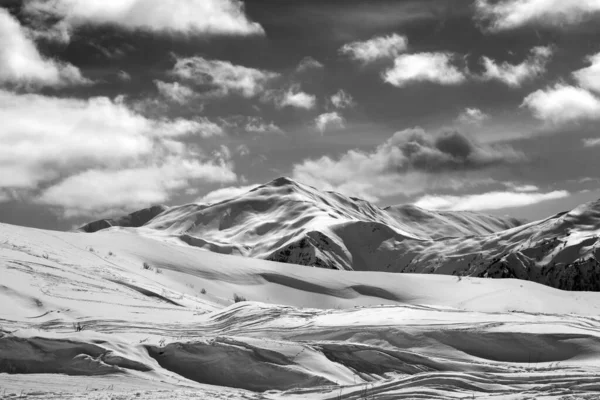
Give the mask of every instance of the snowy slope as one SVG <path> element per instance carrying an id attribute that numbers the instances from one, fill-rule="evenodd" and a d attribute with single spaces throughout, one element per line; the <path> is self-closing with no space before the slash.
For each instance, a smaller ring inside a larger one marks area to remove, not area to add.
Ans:
<path id="1" fill-rule="evenodd" d="M 218 254 L 179 244 L 169 237 L 149 237 L 132 228 L 113 228 L 93 234 L 53 232 L 0 224 L 0 386 L 7 397 L 58 399 L 92 398 L 97 399 L 237 398 L 302 399 L 478 398 L 487 396 L 499 398 L 596 398 L 600 393 L 597 377 L 600 372 L 600 293 L 565 292 L 531 282 L 510 279 L 498 280 L 432 275 L 334 271 Z M 251 301 L 234 304 L 234 293 Z"/>
<path id="2" fill-rule="evenodd" d="M 330 192 L 322 192 L 286 178 L 280 178 L 238 197 L 215 204 L 190 204 L 165 210 L 147 222 L 138 232 L 145 235 L 168 238 L 218 253 L 239 255 L 288 263 L 344 270 L 429 273 L 503 278 L 511 277 L 538 282 L 557 288 L 571 290 L 600 290 L 599 238 L 600 234 L 600 202 L 589 203 L 569 212 L 524 225 L 515 219 L 494 217 L 473 212 L 433 212 L 413 206 L 393 206 L 382 209 L 365 201 Z"/>
<path id="3" fill-rule="evenodd" d="M 378 269 L 379 266 L 365 265 L 357 251 L 357 241 L 368 246 L 370 251 L 384 241 L 392 239 L 398 242 L 408 239 L 420 241 L 448 237 L 458 237 L 468 234 L 488 234 L 520 225 L 520 221 L 508 218 L 500 218 L 472 212 L 431 212 L 412 206 L 401 206 L 382 209 L 363 200 L 351 198 L 332 192 L 321 192 L 311 187 L 286 178 L 278 178 L 239 197 L 211 205 L 201 204 L 191 204 L 171 208 L 159 214 L 144 225 L 146 233 L 171 236 L 178 238 L 187 244 L 223 254 L 234 254 L 304 265 L 317 266 L 326 268 L 352 270 Z M 89 232 L 101 225 L 96 222 L 81 229 Z"/>

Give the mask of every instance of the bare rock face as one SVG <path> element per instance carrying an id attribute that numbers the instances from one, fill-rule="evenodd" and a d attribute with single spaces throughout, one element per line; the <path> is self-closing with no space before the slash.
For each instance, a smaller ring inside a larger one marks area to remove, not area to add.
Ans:
<path id="1" fill-rule="evenodd" d="M 79 228 L 78 231 L 84 231 L 82 232 L 92 233 L 115 226 L 126 227 L 140 227 L 144 225 L 154 218 L 168 209 L 168 207 L 163 205 L 152 206 L 152 207 L 140 210 L 124 216 L 112 219 L 103 219 L 91 222 Z"/>

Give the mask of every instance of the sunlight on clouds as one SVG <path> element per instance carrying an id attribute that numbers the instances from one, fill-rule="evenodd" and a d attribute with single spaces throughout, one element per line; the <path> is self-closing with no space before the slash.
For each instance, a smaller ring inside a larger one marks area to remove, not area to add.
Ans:
<path id="1" fill-rule="evenodd" d="M 532 49 L 529 57 L 520 64 L 514 65 L 507 62 L 500 64 L 489 58 L 484 56 L 482 60 L 485 71 L 480 78 L 484 80 L 496 80 L 506 84 L 510 87 L 515 88 L 521 87 L 524 83 L 538 77 L 546 72 L 546 66 L 552 56 L 553 50 L 549 47 L 543 47 L 539 46 Z"/>
<path id="2" fill-rule="evenodd" d="M 196 160 L 168 159 L 161 163 L 126 169 L 112 170 L 102 170 L 94 169 L 85 171 L 69 177 L 55 185 L 43 191 L 36 201 L 43 204 L 65 208 L 65 216 L 69 217 L 108 213 L 136 209 L 166 202 L 173 192 L 187 188 L 191 180 L 201 180 L 209 182 L 234 182 L 236 178 L 229 165 L 223 163 L 207 162 L 203 163 Z"/>
<path id="3" fill-rule="evenodd" d="M 264 35 L 264 29 L 257 23 L 250 21 L 244 13 L 244 4 L 238 0 L 78 0 L 30 0 L 25 3 L 24 12 L 32 16 L 42 19 L 59 19 L 59 23 L 67 26 L 71 29 L 87 25 L 112 25 L 131 30 L 139 30 L 175 33 L 213 35 Z"/>
<path id="4" fill-rule="evenodd" d="M 306 93 L 300 90 L 299 86 L 292 86 L 292 87 L 286 91 L 280 96 L 275 98 L 275 103 L 278 108 L 290 107 L 307 109 L 308 110 L 314 108 L 316 104 L 316 96 Z"/>
<path id="5" fill-rule="evenodd" d="M 392 58 L 407 50 L 408 46 L 408 40 L 405 36 L 401 36 L 395 33 L 387 36 L 375 37 L 369 40 L 360 42 L 360 41 L 349 43 L 340 48 L 340 53 L 347 55 L 353 59 L 366 63 L 372 62 L 379 59 L 386 58 Z"/>
<path id="6" fill-rule="evenodd" d="M 318 130 L 323 134 L 326 130 L 345 129 L 345 119 L 336 112 L 331 112 L 329 113 L 325 113 L 318 116 L 315 120 L 315 124 Z"/>
<path id="7" fill-rule="evenodd" d="M 308 56 L 302 59 L 299 63 L 296 69 L 297 72 L 305 72 L 311 70 L 324 68 L 324 65 L 320 62 L 312 57 Z"/>
<path id="8" fill-rule="evenodd" d="M 596 92 L 600 94 L 600 52 L 587 58 L 588 62 L 592 65 L 574 72 L 573 75 L 579 84 L 581 86 L 585 88 Z"/>
<path id="9" fill-rule="evenodd" d="M 560 84 L 556 84 L 555 86 L 544 89 L 537 90 L 526 97 L 521 106 L 530 109 L 534 116 L 541 120 L 556 124 L 560 124 L 582 120 L 600 120 L 600 99 L 584 89 L 577 87 Z"/>
<path id="10" fill-rule="evenodd" d="M 153 80 L 156 86 L 159 93 L 165 98 L 176 103 L 181 104 L 185 104 L 194 99 L 198 97 L 198 94 L 188 87 L 177 82 L 170 83 L 158 80 Z"/>
<path id="11" fill-rule="evenodd" d="M 89 80 L 83 77 L 79 69 L 71 64 L 58 61 L 43 57 L 38 50 L 36 45 L 17 19 L 12 16 L 4 9 L 0 7 L 0 83 L 26 88 L 45 87 L 61 87 L 73 85 L 91 84 Z"/>
<path id="12" fill-rule="evenodd" d="M 330 100 L 334 107 L 338 109 L 351 108 L 355 106 L 356 104 L 353 98 L 350 94 L 346 92 L 341 88 L 338 92 L 331 96 Z"/>
<path id="13" fill-rule="evenodd" d="M 214 60 L 210 60 L 197 56 L 198 57 L 181 58 L 177 59 L 176 63 L 171 73 L 178 78 L 183 79 L 198 86 L 205 91 L 201 93 L 206 96 L 224 97 L 230 94 L 237 94 L 244 97 L 250 98 L 264 92 L 266 84 L 280 75 L 276 73 L 255 69 L 233 64 L 227 61 Z"/>
<path id="14" fill-rule="evenodd" d="M 593 147 L 600 146 L 600 138 L 586 138 L 582 140 L 585 147 Z"/>
<path id="15" fill-rule="evenodd" d="M 415 128 L 397 132 L 389 139 L 370 152 L 351 150 L 343 154 L 338 159 L 326 156 L 316 159 L 308 159 L 294 166 L 293 175 L 295 179 L 321 189 L 336 190 L 348 195 L 354 195 L 374 201 L 382 197 L 388 197 L 400 194 L 409 195 L 419 193 L 432 187 L 459 187 L 483 179 L 485 169 L 522 162 L 525 156 L 508 146 L 490 146 L 480 144 L 458 132 L 450 132 L 439 135 L 429 133 L 420 128 Z M 466 178 L 467 173 L 473 175 Z M 353 194 L 351 190 L 358 191 Z"/>
<path id="16" fill-rule="evenodd" d="M 467 108 L 462 112 L 461 112 L 457 118 L 457 122 L 466 125 L 475 125 L 480 126 L 482 123 L 490 118 L 490 116 L 477 108 Z"/>
<path id="17" fill-rule="evenodd" d="M 101 209 L 101 201 L 107 201 L 106 207 L 113 207 L 116 200 L 109 200 L 108 194 L 121 190 L 128 193 L 122 195 L 135 206 L 155 199 L 141 182 L 135 183 L 134 175 L 141 179 L 152 176 L 163 179 L 161 197 L 169 195 L 167 189 L 178 189 L 191 179 L 222 182 L 231 182 L 235 180 L 232 163 L 223 157 L 207 157 L 183 145 L 177 139 L 187 135 L 212 136 L 222 134 L 221 128 L 204 118 L 193 120 L 148 119 L 127 107 L 120 98 L 113 99 L 98 97 L 86 100 L 50 97 L 36 94 L 18 94 L 0 90 L 0 119 L 3 125 L 0 131 L 0 165 L 0 188 L 36 190 L 43 186 L 51 185 L 42 196 L 44 204 L 54 204 L 86 212 L 96 208 Z M 180 183 L 173 186 L 166 179 L 175 176 L 176 166 L 181 166 Z M 131 189 L 118 185 L 126 180 L 132 184 Z M 89 200 L 87 204 L 75 204 L 84 198 Z M 138 201 L 133 201 L 131 196 L 138 196 Z M 99 179 L 95 183 L 87 178 Z M 78 186 L 81 193 L 75 193 Z"/>
<path id="18" fill-rule="evenodd" d="M 466 81 L 467 76 L 452 63 L 457 57 L 451 53 L 416 53 L 418 54 L 402 55 L 394 59 L 394 66 L 386 70 L 382 76 L 384 81 L 394 86 L 401 87 L 405 86 L 413 82 L 430 82 L 443 85 L 457 85 Z"/>
<path id="19" fill-rule="evenodd" d="M 486 28 L 492 31 L 500 31 L 518 28 L 530 25 L 547 26 L 560 28 L 575 25 L 600 13 L 600 0 L 502 0 L 498 1 L 482 0 L 476 0 L 475 4 L 476 18 L 483 23 Z"/>
<path id="20" fill-rule="evenodd" d="M 564 190 L 559 190 L 546 193 L 532 192 L 515 192 L 501 191 L 459 196 L 445 195 L 428 195 L 421 198 L 415 202 L 415 205 L 424 209 L 446 211 L 476 211 L 493 210 L 526 206 L 550 200 L 554 200 L 568 197 L 570 193 Z"/>

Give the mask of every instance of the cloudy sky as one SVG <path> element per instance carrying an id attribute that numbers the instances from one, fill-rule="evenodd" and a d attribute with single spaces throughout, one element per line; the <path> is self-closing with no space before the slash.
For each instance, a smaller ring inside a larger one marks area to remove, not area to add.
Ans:
<path id="1" fill-rule="evenodd" d="M 129 212 L 154 204 L 175 204 L 218 201 L 280 176 L 288 176 L 323 190 L 333 190 L 383 205 L 413 203 L 426 208 L 444 210 L 473 210 L 537 219 L 600 197 L 600 0 L 244 0 L 2 0 L 0 8 L 0 221 L 43 228 L 68 229 L 87 220 Z"/>

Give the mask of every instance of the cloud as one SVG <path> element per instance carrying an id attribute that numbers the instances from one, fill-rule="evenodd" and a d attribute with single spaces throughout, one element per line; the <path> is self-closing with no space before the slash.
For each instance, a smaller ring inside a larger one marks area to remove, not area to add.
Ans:
<path id="1" fill-rule="evenodd" d="M 226 117 L 220 118 L 221 125 L 230 133 L 234 133 L 238 134 L 240 133 L 265 134 L 284 134 L 283 130 L 273 122 L 267 122 L 262 117 L 258 116 L 233 115 Z"/>
<path id="2" fill-rule="evenodd" d="M 121 70 L 117 73 L 117 76 L 120 80 L 125 82 L 130 81 L 132 79 L 130 74 L 125 71 Z"/>
<path id="3" fill-rule="evenodd" d="M 525 98 L 521 106 L 529 108 L 535 117 L 544 121 L 556 124 L 560 124 L 582 120 L 600 120 L 600 99 L 584 89 L 563 84 L 556 84 L 555 86 L 533 92 Z"/>
<path id="4" fill-rule="evenodd" d="M 540 46 L 532 49 L 529 57 L 520 64 L 515 65 L 505 62 L 498 64 L 493 60 L 485 56 L 481 59 L 485 70 L 480 78 L 484 80 L 497 80 L 504 83 L 510 87 L 515 88 L 521 87 L 523 83 L 531 80 L 541 75 L 546 72 L 546 66 L 552 56 L 552 48 Z"/>
<path id="5" fill-rule="evenodd" d="M 259 186 L 257 185 L 246 185 L 248 186 L 227 187 L 218 189 L 210 192 L 204 196 L 197 199 L 196 202 L 201 203 L 213 204 L 229 199 L 238 197 Z"/>
<path id="6" fill-rule="evenodd" d="M 79 69 L 71 64 L 47 58 L 41 55 L 32 39 L 26 30 L 7 10 L 0 8 L 0 83 L 12 86 L 29 88 L 46 87 L 61 87 L 88 84 L 92 82 L 83 77 Z"/>
<path id="7" fill-rule="evenodd" d="M 188 87 L 177 82 L 170 83 L 158 80 L 153 80 L 160 94 L 165 98 L 173 102 L 180 104 L 185 104 L 189 102 L 198 97 L 198 95 L 195 91 Z"/>
<path id="8" fill-rule="evenodd" d="M 479 126 L 485 121 L 490 118 L 490 116 L 477 108 L 467 108 L 462 112 L 461 112 L 457 118 L 457 122 L 466 125 L 475 125 Z"/>
<path id="9" fill-rule="evenodd" d="M 351 108 L 356 105 L 353 98 L 350 94 L 346 92 L 341 88 L 338 92 L 331 96 L 330 100 L 334 107 L 338 109 Z"/>
<path id="10" fill-rule="evenodd" d="M 280 127 L 276 125 L 272 122 L 266 123 L 262 118 L 258 117 L 250 117 L 247 122 L 244 128 L 246 132 L 262 134 L 275 133 L 281 134 L 283 131 Z"/>
<path id="11" fill-rule="evenodd" d="M 535 192 L 516 192 L 502 191 L 460 196 L 444 195 L 439 196 L 433 195 L 427 195 L 416 201 L 415 205 L 419 207 L 431 210 L 456 211 L 476 211 L 493 210 L 526 206 L 550 200 L 554 200 L 568 197 L 570 193 L 563 190 L 545 193 Z"/>
<path id="12" fill-rule="evenodd" d="M 301 90 L 299 85 L 292 85 L 288 90 L 273 90 L 266 92 L 263 97 L 263 101 L 273 101 L 276 107 L 280 109 L 287 107 L 301 108 L 306 110 L 313 109 L 316 105 L 316 96 L 306 93 Z"/>
<path id="13" fill-rule="evenodd" d="M 600 93 L 600 53 L 587 57 L 591 65 L 587 67 L 574 72 L 573 75 L 580 86 L 593 91 Z"/>
<path id="14" fill-rule="evenodd" d="M 397 34 L 392 34 L 387 36 L 375 37 L 369 40 L 360 42 L 359 41 L 346 44 L 339 49 L 340 53 L 347 55 L 353 59 L 365 63 L 369 63 L 382 58 L 394 58 L 407 49 L 408 45 L 408 40 L 405 36 L 401 36 Z"/>
<path id="15" fill-rule="evenodd" d="M 209 60 L 199 57 L 178 58 L 171 73 L 175 76 L 193 83 L 201 88 L 204 96 L 215 97 L 224 97 L 230 94 L 236 94 L 248 98 L 254 97 L 265 90 L 265 86 L 272 80 L 280 76 L 272 72 L 235 65 L 227 61 L 213 60 Z"/>
<path id="16" fill-rule="evenodd" d="M 257 23 L 250 21 L 244 13 L 244 4 L 238 0 L 81 0 L 30 0 L 25 3 L 24 12 L 41 20 L 57 20 L 69 30 L 88 25 L 110 25 L 133 31 L 138 30 L 155 32 L 208 35 L 264 35 L 264 29 Z"/>
<path id="17" fill-rule="evenodd" d="M 294 178 L 313 186 L 375 201 L 382 197 L 401 194 L 408 195 L 418 193 L 432 187 L 458 187 L 476 183 L 478 176 L 486 173 L 486 169 L 520 162 L 524 160 L 524 155 L 507 146 L 489 146 L 480 144 L 459 132 L 451 132 L 439 135 L 430 134 L 419 127 L 398 132 L 389 139 L 370 152 L 351 150 L 336 158 L 325 156 L 314 160 L 310 159 L 294 166 L 293 171 Z M 461 179 L 465 173 L 469 174 L 468 180 Z"/>
<path id="18" fill-rule="evenodd" d="M 321 69 L 325 66 L 322 63 L 313 58 L 309 56 L 307 56 L 302 59 L 299 63 L 296 69 L 297 72 L 303 72 L 314 69 Z"/>
<path id="19" fill-rule="evenodd" d="M 600 138 L 586 138 L 582 140 L 585 147 L 593 147 L 600 146 Z"/>
<path id="20" fill-rule="evenodd" d="M 504 31 L 531 25 L 562 28 L 575 25 L 600 13 L 600 2 L 596 0 L 580 0 L 574 1 L 552 0 L 502 0 L 498 1 L 482 0 L 476 0 L 475 5 L 476 18 L 488 29 L 492 31 Z"/>
<path id="21" fill-rule="evenodd" d="M 325 113 L 318 116 L 315 120 L 315 124 L 318 130 L 323 134 L 326 130 L 337 129 L 344 129 L 345 125 L 345 121 L 343 117 L 342 117 L 336 112 L 331 112 L 329 113 Z"/>
<path id="22" fill-rule="evenodd" d="M 445 85 L 456 85 L 462 83 L 466 80 L 466 75 L 454 65 L 452 64 L 456 57 L 453 53 L 419 53 L 418 54 L 402 55 L 398 57 L 394 60 L 394 66 L 386 70 L 382 76 L 384 81 L 394 86 L 401 87 L 405 86 L 413 82 L 430 82 Z"/>
<path id="23" fill-rule="evenodd" d="M 2 123 L 0 136 L 0 189 L 34 191 L 50 186 L 41 197 L 45 203 L 76 208 L 73 202 L 85 195 L 91 199 L 88 205 L 80 204 L 82 212 L 98 206 L 100 201 L 107 201 L 107 207 L 113 206 L 105 193 L 115 194 L 121 186 L 110 186 L 110 179 L 104 179 L 104 175 L 122 179 L 137 174 L 144 178 L 143 171 L 164 171 L 167 166 L 181 165 L 184 172 L 188 170 L 188 177 L 211 181 L 220 180 L 230 181 L 234 175 L 231 164 L 222 158 L 211 158 L 178 141 L 183 136 L 195 135 L 204 137 L 221 134 L 221 128 L 202 117 L 193 120 L 175 119 L 150 119 L 129 108 L 121 98 L 111 99 L 97 96 L 88 100 L 50 97 L 37 94 L 17 94 L 0 89 L 0 119 Z M 147 201 L 143 191 L 132 190 L 127 196 L 140 195 L 137 205 Z M 214 177 L 208 177 L 198 172 L 201 166 L 208 166 Z M 94 185 L 94 181 L 84 182 L 86 178 L 96 178 L 104 185 Z M 75 196 L 76 184 L 82 184 L 81 195 Z M 63 201 L 59 200 L 59 193 L 70 196 Z M 121 181 L 115 180 L 116 185 Z"/>
<path id="24" fill-rule="evenodd" d="M 62 207 L 65 211 L 65 216 L 70 217 L 113 213 L 143 208 L 153 204 L 159 204 L 167 202 L 173 192 L 187 188 L 191 180 L 200 180 L 208 182 L 232 182 L 236 180 L 236 176 L 229 165 L 223 163 L 209 162 L 204 163 L 194 160 L 173 159 L 157 164 L 134 168 L 114 170 L 105 170 L 93 169 L 69 177 L 55 185 L 43 191 L 36 201 L 41 204 Z"/>
<path id="25" fill-rule="evenodd" d="M 517 184 L 513 182 L 504 182 L 503 184 L 508 188 L 512 190 L 512 191 L 521 192 L 538 192 L 539 188 L 537 186 L 529 184 Z"/>

